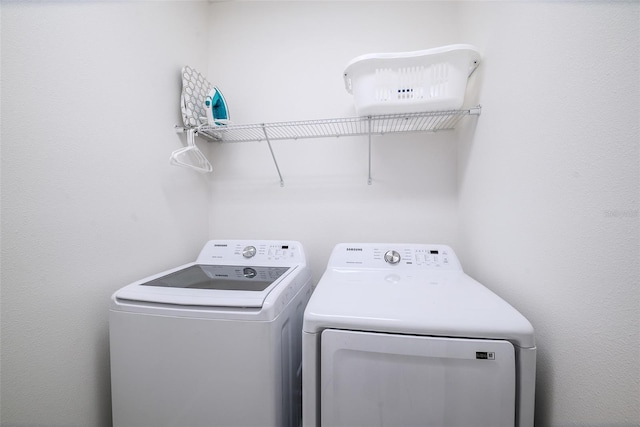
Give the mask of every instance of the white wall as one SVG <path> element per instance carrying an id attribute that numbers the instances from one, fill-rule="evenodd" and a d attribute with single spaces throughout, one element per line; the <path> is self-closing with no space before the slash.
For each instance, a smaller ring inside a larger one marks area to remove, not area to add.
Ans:
<path id="1" fill-rule="evenodd" d="M 107 313 L 110 293 L 133 280 L 194 259 L 208 235 L 208 177 L 168 165 L 169 154 L 183 144 L 172 128 L 179 120 L 180 67 L 188 63 L 205 68 L 207 62 L 199 55 L 206 50 L 206 3 L 80 3 L 1 3 L 2 68 L 2 167 L 1 420 L 3 426 L 111 426 Z"/>
<path id="2" fill-rule="evenodd" d="M 460 252 L 467 270 L 517 307 L 533 322 L 538 338 L 537 426 L 640 426 L 640 242 L 639 238 L 640 46 L 639 3 L 550 2 L 546 3 L 472 3 L 463 9 L 463 29 L 485 54 L 480 73 L 483 111 L 472 138 L 460 138 Z"/>
<path id="3" fill-rule="evenodd" d="M 334 244 L 341 241 L 447 242 L 456 248 L 467 271 L 519 308 L 536 327 L 539 351 L 537 427 L 627 427 L 640 425 L 639 250 L 639 8 L 638 3 L 470 2 L 227 2 L 210 4 L 186 2 L 1 3 L 2 154 L 1 425 L 105 426 L 110 424 L 107 329 L 108 298 L 113 291 L 137 278 L 192 259 L 206 238 L 281 238 L 301 240 L 307 248 L 318 278 Z M 361 53 L 418 49 L 458 42 L 476 43 L 483 53 L 483 63 L 472 79 L 469 101 L 483 103 L 483 115 L 467 120 L 455 133 L 374 137 L 373 185 L 367 186 L 367 149 L 364 137 L 273 143 L 286 183 L 282 189 L 265 144 L 213 145 L 208 151 L 215 169 L 210 177 L 168 166 L 168 154 L 183 143 L 170 129 L 178 120 L 179 68 L 188 63 L 205 72 L 226 94 L 233 119 L 238 123 L 352 116 L 351 97 L 344 91 L 341 74 L 347 61 Z"/>

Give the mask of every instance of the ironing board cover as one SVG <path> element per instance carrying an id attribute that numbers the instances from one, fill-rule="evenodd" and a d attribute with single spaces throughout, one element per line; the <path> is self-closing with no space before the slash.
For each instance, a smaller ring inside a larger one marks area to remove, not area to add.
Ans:
<path id="1" fill-rule="evenodd" d="M 196 127 L 207 124 L 207 114 L 204 103 L 205 99 L 212 90 L 213 85 L 195 69 L 186 65 L 182 70 L 182 81 L 181 108 L 184 126 L 188 128 Z"/>

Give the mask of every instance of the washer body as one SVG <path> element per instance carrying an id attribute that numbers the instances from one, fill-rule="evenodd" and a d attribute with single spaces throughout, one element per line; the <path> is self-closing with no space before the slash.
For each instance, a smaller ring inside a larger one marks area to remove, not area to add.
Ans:
<path id="1" fill-rule="evenodd" d="M 464 273 L 452 248 L 441 245 L 355 243 L 336 245 L 326 269 L 305 310 L 303 329 L 303 421 L 304 427 L 333 426 L 354 427 L 358 426 L 503 427 L 533 427 L 536 351 L 533 327 L 519 312 L 485 287 Z"/>
<path id="2" fill-rule="evenodd" d="M 115 292 L 112 297 L 109 315 L 113 427 L 278 426 L 297 426 L 301 418 L 301 331 L 304 308 L 312 292 L 311 277 L 302 244 L 291 241 L 267 241 L 217 240 L 206 243 L 196 261 L 138 281 Z"/>

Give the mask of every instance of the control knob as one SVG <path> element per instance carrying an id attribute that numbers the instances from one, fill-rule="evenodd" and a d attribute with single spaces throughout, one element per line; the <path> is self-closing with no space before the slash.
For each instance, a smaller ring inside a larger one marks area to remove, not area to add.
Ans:
<path id="1" fill-rule="evenodd" d="M 248 267 L 243 269 L 243 275 L 245 278 L 252 279 L 257 276 L 257 272 L 255 269 Z"/>
<path id="2" fill-rule="evenodd" d="M 394 265 L 399 263 L 401 259 L 401 258 L 400 254 L 396 251 L 394 250 L 390 250 L 386 252 L 384 256 L 384 260 L 388 263 Z"/>
<path id="3" fill-rule="evenodd" d="M 244 258 L 251 258 L 256 255 L 256 248 L 253 246 L 248 246 L 243 249 L 242 254 Z"/>

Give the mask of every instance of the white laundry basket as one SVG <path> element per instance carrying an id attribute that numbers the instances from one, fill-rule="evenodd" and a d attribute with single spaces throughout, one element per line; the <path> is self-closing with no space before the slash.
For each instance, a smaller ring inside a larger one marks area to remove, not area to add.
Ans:
<path id="1" fill-rule="evenodd" d="M 359 115 L 399 114 L 413 112 L 449 110 L 461 109 L 463 102 L 468 78 L 480 63 L 480 54 L 474 46 L 466 44 L 457 44 L 414 52 L 370 54 L 357 57 L 348 64 L 344 73 L 345 86 L 348 92 L 353 94 L 356 111 Z"/>

